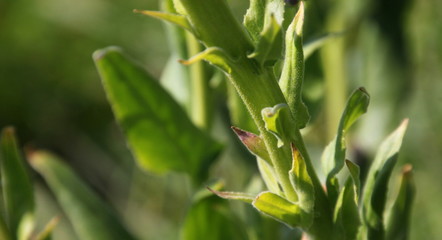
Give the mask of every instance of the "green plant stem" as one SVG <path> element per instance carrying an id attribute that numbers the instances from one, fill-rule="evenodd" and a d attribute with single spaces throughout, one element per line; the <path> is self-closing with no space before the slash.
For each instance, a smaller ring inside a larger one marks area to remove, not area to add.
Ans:
<path id="1" fill-rule="evenodd" d="M 259 130 L 268 150 L 279 181 L 286 196 L 289 200 L 296 200 L 297 196 L 290 182 L 288 173 L 291 168 L 292 157 L 290 148 L 287 144 L 281 148 L 277 148 L 277 140 L 266 128 L 261 116 L 261 109 L 282 103 L 287 103 L 273 73 L 267 69 L 262 68 L 255 60 L 247 58 L 247 54 L 254 50 L 250 39 L 244 30 L 232 15 L 224 0 L 181 0 L 190 20 L 198 35 L 207 47 L 217 47 L 221 48 L 236 61 L 229 78 L 244 102 Z M 331 213 L 325 193 L 315 172 L 299 131 L 295 124 L 293 119 L 291 119 L 294 133 L 293 138 L 294 143 L 304 157 L 315 188 L 315 211 L 319 214 L 315 214 L 315 223 L 308 231 L 313 238 L 320 239 L 328 239 L 332 234 L 332 226 Z"/>
<path id="2" fill-rule="evenodd" d="M 209 102 L 210 104 L 209 93 L 208 78 L 204 68 L 205 62 L 197 62 L 189 66 L 190 70 L 189 72 L 190 74 L 191 94 L 190 92 L 191 119 L 196 125 L 202 129 L 207 130 L 210 128 L 210 119 Z M 203 50 L 200 42 L 190 33 L 186 33 L 187 46 L 188 52 L 188 56 L 192 56 L 197 54 Z"/>

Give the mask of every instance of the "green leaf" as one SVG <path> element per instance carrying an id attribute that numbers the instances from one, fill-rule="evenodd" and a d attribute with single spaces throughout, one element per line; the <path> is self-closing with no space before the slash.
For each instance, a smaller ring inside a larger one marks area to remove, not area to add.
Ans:
<path id="1" fill-rule="evenodd" d="M 208 188 L 209 191 L 222 198 L 232 200 L 238 200 L 242 201 L 246 203 L 252 203 L 254 199 L 254 196 L 251 195 L 246 193 L 238 192 L 221 191 L 217 191 L 210 188 Z"/>
<path id="2" fill-rule="evenodd" d="M 402 172 L 401 181 L 398 195 L 391 209 L 387 218 L 386 225 L 386 239 L 391 240 L 404 240 L 409 239 L 409 229 L 411 217 L 411 208 L 413 203 L 415 192 L 415 188 L 412 175 L 412 169 L 411 165 L 404 165 Z"/>
<path id="3" fill-rule="evenodd" d="M 232 126 L 232 129 L 241 141 L 247 148 L 251 153 L 260 158 L 264 160 L 269 164 L 272 165 L 269 154 L 267 150 L 264 142 L 261 138 L 261 137 L 254 134 Z"/>
<path id="4" fill-rule="evenodd" d="M 7 240 L 11 240 L 10 234 L 7 226 L 2 217 L 0 215 L 0 239 Z"/>
<path id="5" fill-rule="evenodd" d="M 162 87 L 139 66 L 124 56 L 120 50 L 114 47 L 94 52 L 94 58 L 116 118 L 122 127 L 132 150 L 140 166 L 146 170 L 161 173 L 172 170 L 186 172 L 190 174 L 196 182 L 202 181 L 207 173 L 208 168 L 220 151 L 221 146 L 200 130 L 195 127 L 183 110 Z"/>
<path id="6" fill-rule="evenodd" d="M 337 200 L 334 212 L 334 223 L 337 229 L 336 233 L 338 234 L 337 239 L 350 240 L 356 239 L 361 222 L 360 221 L 358 206 L 357 198 L 355 188 L 356 190 L 355 183 L 353 177 L 349 177 L 346 182 L 345 186 L 341 191 Z"/>
<path id="7" fill-rule="evenodd" d="M 367 237 L 370 239 L 375 238 L 381 239 L 384 235 L 383 218 L 386 197 L 387 193 L 388 181 L 394 166 L 397 160 L 399 150 L 409 121 L 406 118 L 402 123 L 393 133 L 384 140 L 368 173 L 363 195 L 362 217 L 366 230 Z"/>
<path id="8" fill-rule="evenodd" d="M 133 13 L 138 13 L 152 17 L 162 20 L 163 20 L 181 27 L 187 30 L 192 33 L 194 33 L 193 29 L 191 25 L 186 16 L 170 13 L 156 11 L 140 10 L 135 9 Z"/>
<path id="9" fill-rule="evenodd" d="M 304 21 L 304 7 L 303 2 L 300 2 L 300 6 L 297 14 L 287 30 L 285 40 L 286 45 L 285 50 L 285 56 L 284 63 L 279 83 L 295 121 L 295 124 L 300 128 L 304 128 L 308 122 L 310 118 L 307 107 L 305 105 L 302 101 L 302 86 L 304 78 L 304 62 L 302 36 L 302 29 Z"/>
<path id="10" fill-rule="evenodd" d="M 54 229 L 57 225 L 60 219 L 61 218 L 57 216 L 57 217 L 52 218 L 45 226 L 43 230 L 35 237 L 35 240 L 51 240 L 52 238 L 52 233 Z"/>
<path id="11" fill-rule="evenodd" d="M 352 162 L 348 160 L 345 161 L 348 170 L 349 170 L 351 178 L 352 178 L 354 185 L 355 197 L 356 202 L 360 201 L 359 200 L 360 190 L 361 185 L 359 175 L 360 177 L 360 170 L 359 166 Z"/>
<path id="12" fill-rule="evenodd" d="M 264 26 L 265 13 L 266 5 L 266 0 L 251 0 L 249 8 L 246 13 L 244 17 L 244 25 L 248 31 L 254 42 L 258 42 L 260 38 L 260 34 Z"/>
<path id="13" fill-rule="evenodd" d="M 252 204 L 258 210 L 262 213 L 271 217 L 278 221 L 283 223 L 290 227 L 298 227 L 302 225 L 302 218 L 301 213 L 302 211 L 298 204 L 293 203 L 282 197 L 276 194 L 269 192 L 261 192 L 255 199 Z"/>
<path id="14" fill-rule="evenodd" d="M 314 216 L 315 192 L 312 180 L 307 170 L 306 164 L 304 159 L 298 149 L 292 144 L 292 151 L 293 161 L 292 168 L 289 172 L 290 180 L 296 193 L 298 197 L 298 205 L 302 210 L 301 214 L 302 222 L 302 228 L 308 229 L 312 225 Z"/>
<path id="15" fill-rule="evenodd" d="M 364 88 L 360 88 L 354 91 L 347 102 L 345 109 L 341 117 L 336 137 L 326 148 L 322 156 L 322 163 L 324 171 L 327 175 L 327 180 L 326 184 L 328 189 L 332 188 L 332 180 L 335 176 L 342 168 L 344 164 L 346 152 L 346 148 L 345 135 L 348 130 L 359 117 L 366 112 L 369 104 L 369 96 Z M 334 205 L 336 199 L 332 195 L 331 200 L 332 206 Z M 337 181 L 337 179 L 333 180 L 333 181 Z"/>
<path id="16" fill-rule="evenodd" d="M 42 175 L 45 180 L 54 194 L 58 202 L 66 214 L 79 238 L 80 239 L 88 240 L 135 239 L 123 226 L 113 211 L 84 183 L 81 180 L 68 166 L 55 156 L 47 152 L 42 151 L 38 151 L 33 153 L 29 156 L 29 160 L 32 166 L 38 173 Z"/>
<path id="17" fill-rule="evenodd" d="M 342 35 L 342 33 L 328 33 L 313 39 L 305 43 L 303 47 L 304 56 L 304 60 L 308 59 L 312 54 L 326 43 L 332 39 L 336 38 Z"/>
<path id="18" fill-rule="evenodd" d="M 261 176 L 265 183 L 267 188 L 268 189 L 272 192 L 278 194 L 282 194 L 282 192 L 278 181 L 276 177 L 276 173 L 273 167 L 266 161 L 258 157 L 257 156 L 257 160 L 258 168 L 260 172 Z"/>
<path id="19" fill-rule="evenodd" d="M 232 72 L 232 67 L 235 63 L 235 61 L 231 58 L 228 55 L 223 49 L 216 47 L 211 47 L 209 48 L 208 48 L 202 52 L 192 57 L 188 60 L 180 60 L 180 63 L 187 65 L 189 65 L 199 61 L 204 60 L 214 65 L 219 68 L 226 73 L 229 74 Z"/>
<path id="20" fill-rule="evenodd" d="M 271 65 L 275 63 L 281 56 L 282 52 L 282 44 L 283 42 L 281 29 L 281 25 L 278 23 L 273 15 L 271 15 L 270 20 L 265 27 L 261 34 L 258 42 L 253 53 L 249 54 L 248 57 L 256 59 L 259 64 L 264 65 Z"/>
<path id="21" fill-rule="evenodd" d="M 33 229 L 34 221 L 34 196 L 32 184 L 25 167 L 23 159 L 18 148 L 18 145 L 13 128 L 9 127 L 4 129 L 1 134 L 1 147 L 0 151 L 1 165 L 2 188 L 5 206 L 6 223 L 9 228 L 9 232 L 14 239 L 28 239 Z"/>
<path id="22" fill-rule="evenodd" d="M 289 119 L 290 115 L 289 109 L 287 104 L 283 103 L 275 105 L 274 107 L 269 107 L 262 109 L 261 114 L 263 119 L 265 123 L 265 128 L 270 132 L 277 138 L 278 142 L 278 147 L 282 147 L 286 143 L 290 141 L 291 136 Z"/>
<path id="23" fill-rule="evenodd" d="M 240 240 L 247 239 L 243 230 L 245 228 L 234 217 L 229 209 L 227 202 L 213 195 L 212 196 L 202 199 L 192 205 L 186 216 L 181 230 L 180 239 L 183 240 L 194 240 L 198 239 L 211 240 L 226 240 L 224 239 Z"/>

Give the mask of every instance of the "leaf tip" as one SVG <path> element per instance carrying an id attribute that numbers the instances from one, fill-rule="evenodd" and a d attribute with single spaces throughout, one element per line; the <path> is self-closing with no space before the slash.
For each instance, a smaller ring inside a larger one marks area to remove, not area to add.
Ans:
<path id="1" fill-rule="evenodd" d="M 123 50 L 119 47 L 115 46 L 110 46 L 105 48 L 97 50 L 92 54 L 94 61 L 98 61 L 102 59 L 108 55 L 109 54 L 113 52 L 117 52 L 121 53 L 122 51 Z"/>

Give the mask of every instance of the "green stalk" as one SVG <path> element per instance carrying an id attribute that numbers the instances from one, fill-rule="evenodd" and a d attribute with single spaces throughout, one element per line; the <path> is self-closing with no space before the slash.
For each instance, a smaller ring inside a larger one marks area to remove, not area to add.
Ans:
<path id="1" fill-rule="evenodd" d="M 288 173 L 291 168 L 291 155 L 290 146 L 277 147 L 277 139 L 266 130 L 264 122 L 261 117 L 261 109 L 271 107 L 286 101 L 273 73 L 259 66 L 255 60 L 247 58 L 247 54 L 254 50 L 250 39 L 242 27 L 233 17 L 224 0 L 181 0 L 191 22 L 198 36 L 207 47 L 217 47 L 222 49 L 235 60 L 235 64 L 229 77 L 245 104 L 259 130 L 268 150 L 279 181 L 287 198 L 295 201 L 297 197 L 289 180 Z M 331 212 L 329 208 L 327 198 L 313 167 L 310 158 L 303 142 L 302 137 L 292 118 L 291 125 L 294 132 L 293 141 L 305 159 L 307 166 L 315 188 L 315 200 L 316 208 L 315 223 L 309 231 L 312 237 L 319 239 L 326 239 L 330 237 L 332 232 Z"/>
<path id="2" fill-rule="evenodd" d="M 209 89 L 207 75 L 205 71 L 204 65 L 205 63 L 200 61 L 193 64 L 189 66 L 190 70 L 189 72 L 190 74 L 191 93 L 190 94 L 191 118 L 195 125 L 202 129 L 207 130 L 210 128 L 210 116 L 209 105 L 210 101 L 209 96 Z M 196 55 L 203 50 L 201 45 L 199 41 L 191 34 L 187 32 L 186 35 L 188 54 L 190 56 Z"/>

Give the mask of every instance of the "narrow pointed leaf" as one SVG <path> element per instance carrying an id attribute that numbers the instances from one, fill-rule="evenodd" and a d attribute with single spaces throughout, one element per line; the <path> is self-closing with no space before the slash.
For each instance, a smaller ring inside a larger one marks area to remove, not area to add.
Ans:
<path id="1" fill-rule="evenodd" d="M 210 188 L 208 188 L 209 191 L 222 198 L 232 200 L 238 200 L 242 201 L 246 203 L 252 203 L 254 199 L 254 196 L 251 195 L 246 193 L 238 192 L 221 191 L 217 191 Z"/>
<path id="2" fill-rule="evenodd" d="M 283 223 L 290 227 L 298 227 L 302 224 L 302 220 L 301 213 L 302 211 L 299 206 L 276 194 L 269 192 L 261 192 L 255 199 L 252 204 L 258 210 L 262 213 L 271 217 L 278 221 Z"/>
<path id="3" fill-rule="evenodd" d="M 310 118 L 307 107 L 305 105 L 302 101 L 302 86 L 304 78 L 304 62 L 302 36 L 302 31 L 304 19 L 304 6 L 303 2 L 300 2 L 300 6 L 297 14 L 287 30 L 285 40 L 286 45 L 285 50 L 285 56 L 284 63 L 279 83 L 295 120 L 296 125 L 300 128 L 304 128 L 308 122 Z"/>
<path id="4" fill-rule="evenodd" d="M 270 21 L 268 22 L 260 36 L 259 40 L 253 53 L 249 54 L 248 57 L 256 59 L 259 64 L 264 65 L 271 65 L 277 61 L 281 57 L 282 51 L 282 40 L 281 25 L 278 23 L 273 15 L 270 16 Z"/>
<path id="5" fill-rule="evenodd" d="M 346 149 L 345 140 L 345 134 L 352 125 L 360 116 L 366 112 L 368 107 L 369 101 L 369 96 L 364 88 L 359 88 L 353 92 L 351 96 L 348 101 L 344 111 L 341 117 L 336 137 L 327 147 L 323 154 L 322 158 L 322 162 L 324 170 L 328 175 L 328 177 L 332 177 L 340 171 L 344 165 Z"/>
<path id="6" fill-rule="evenodd" d="M 357 119 L 366 112 L 369 104 L 369 96 L 364 88 L 359 88 L 353 92 L 348 100 L 345 108 L 340 120 L 336 137 L 325 149 L 321 159 L 324 171 L 327 175 L 326 185 L 328 190 L 332 191 L 333 187 L 332 181 L 337 182 L 338 181 L 334 176 L 343 168 L 346 155 L 346 149 L 345 134 Z M 329 198 L 332 206 L 334 206 L 336 202 L 337 194 L 329 194 Z"/>
<path id="7" fill-rule="evenodd" d="M 268 189 L 269 190 L 274 193 L 278 194 L 282 194 L 278 181 L 276 178 L 276 173 L 273 167 L 266 161 L 258 157 L 257 160 L 258 168 L 263 179 Z"/>
<path id="8" fill-rule="evenodd" d="M 212 47 L 208 48 L 202 52 L 194 56 L 188 60 L 180 60 L 181 63 L 187 65 L 203 60 L 204 60 L 216 66 L 229 75 L 232 71 L 232 66 L 235 64 L 233 60 L 229 57 L 225 51 L 220 48 L 216 47 Z"/>
<path id="9" fill-rule="evenodd" d="M 269 107 L 262 109 L 262 112 L 261 112 L 263 120 L 264 120 L 266 129 L 270 132 L 277 138 L 278 142 L 278 147 L 283 147 L 284 143 L 288 142 L 290 138 L 289 123 L 290 114 L 287 104 L 278 104 L 273 107 Z"/>
<path id="10" fill-rule="evenodd" d="M 207 168 L 215 159 L 220 150 L 220 145 L 213 140 L 194 125 L 183 110 L 161 86 L 147 73 L 139 66 L 124 56 L 121 50 L 111 47 L 94 53 L 94 58 L 109 100 L 119 123 L 122 127 L 138 164 L 143 168 L 150 171 L 161 173 L 173 170 L 189 173 L 197 183 L 202 181 L 207 173 Z"/>
<path id="11" fill-rule="evenodd" d="M 17 239 L 25 239 L 29 237 L 30 232 L 33 228 L 34 222 L 33 216 L 34 212 L 34 198 L 33 187 L 25 167 L 23 159 L 18 148 L 18 145 L 13 128 L 5 128 L 1 134 L 1 147 L 0 151 L 2 187 L 5 207 L 6 220 L 5 220 L 12 238 Z"/>
<path id="12" fill-rule="evenodd" d="M 396 162 L 401 144 L 408 124 L 408 120 L 404 120 L 400 126 L 389 136 L 383 141 L 372 165 L 368 173 L 363 195 L 362 217 L 366 230 L 367 238 L 378 238 L 384 236 L 383 217 L 383 213 L 385 205 L 385 200 L 387 192 L 388 181 L 392 170 Z"/>
<path id="13" fill-rule="evenodd" d="M 181 27 L 187 30 L 192 33 L 193 33 L 193 29 L 186 16 L 170 13 L 156 11 L 140 10 L 135 9 L 133 12 L 138 13 L 152 17 L 162 20 L 163 20 Z"/>
<path id="14" fill-rule="evenodd" d="M 248 31 L 254 41 L 254 42 L 258 42 L 259 38 L 260 38 L 260 34 L 264 26 L 265 13 L 266 5 L 266 0 L 251 0 L 249 8 L 244 18 L 244 25 Z"/>
<path id="15" fill-rule="evenodd" d="M 135 239 L 123 226 L 113 211 L 73 172 L 70 168 L 54 155 L 43 151 L 39 151 L 31 154 L 29 160 L 32 166 L 38 173 L 42 175 L 45 180 L 54 194 L 58 202 L 69 219 L 75 231 L 80 239 L 89 240 Z"/>
<path id="16" fill-rule="evenodd" d="M 393 240 L 405 240 L 409 239 L 409 230 L 411 214 L 411 210 L 414 198 L 415 192 L 415 187 L 413 181 L 412 173 L 412 169 L 411 165 L 405 165 L 402 171 L 401 181 L 398 195 L 394 203 L 387 219 L 386 228 L 386 239 Z"/>
<path id="17" fill-rule="evenodd" d="M 329 41 L 342 35 L 341 33 L 329 33 L 313 39 L 305 43 L 303 47 L 304 55 L 304 60 L 308 59 L 314 52 L 320 48 L 326 43 Z"/>
<path id="18" fill-rule="evenodd" d="M 346 182 L 344 187 L 340 193 L 338 198 L 336 204 L 334 212 L 334 222 L 337 232 L 339 239 L 347 240 L 351 240 L 356 239 L 360 225 L 360 220 L 355 188 L 355 184 L 352 177 L 349 177 Z"/>
<path id="19" fill-rule="evenodd" d="M 59 222 L 60 218 L 59 216 L 52 218 L 46 225 L 42 231 L 35 237 L 35 240 L 50 240 L 53 231 Z"/>
<path id="20" fill-rule="evenodd" d="M 352 162 L 348 160 L 345 161 L 348 170 L 349 170 L 351 178 L 352 178 L 353 182 L 356 200 L 357 203 L 359 201 L 360 189 L 360 177 L 359 179 L 360 174 L 360 170 L 359 166 Z"/>
<path id="21" fill-rule="evenodd" d="M 232 127 L 232 129 L 242 142 L 252 154 L 264 160 L 271 165 L 270 157 L 265 145 L 264 141 L 261 138 L 261 137 L 254 134 L 235 127 Z"/>
<path id="22" fill-rule="evenodd" d="M 315 193 L 313 183 L 311 178 L 307 170 L 306 164 L 301 154 L 297 148 L 292 144 L 292 149 L 293 161 L 292 168 L 289 172 L 291 182 L 296 193 L 298 197 L 298 204 L 303 211 L 301 213 L 302 223 L 302 227 L 306 229 L 310 227 L 313 222 L 314 214 L 315 197 Z"/>

